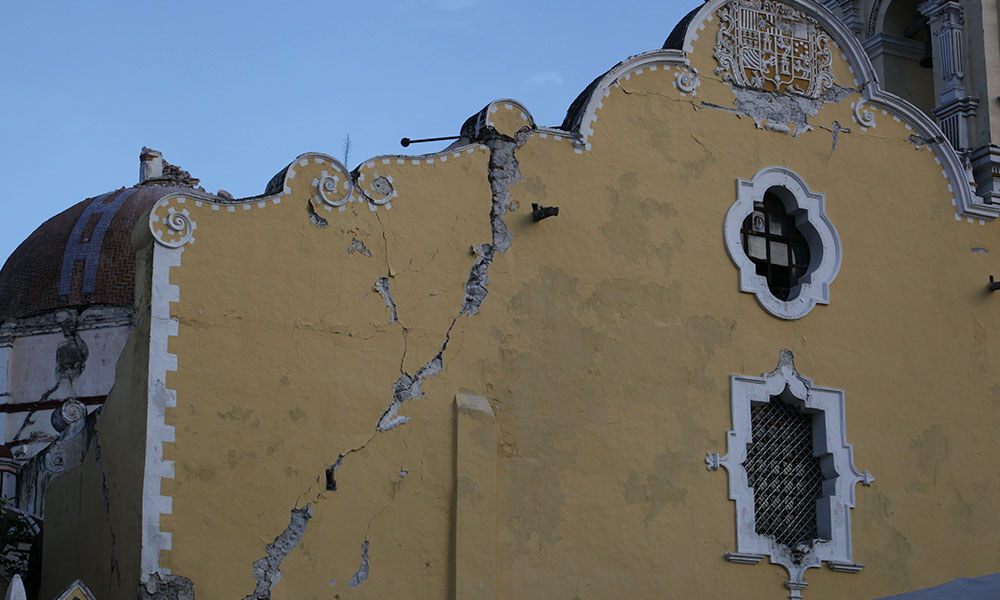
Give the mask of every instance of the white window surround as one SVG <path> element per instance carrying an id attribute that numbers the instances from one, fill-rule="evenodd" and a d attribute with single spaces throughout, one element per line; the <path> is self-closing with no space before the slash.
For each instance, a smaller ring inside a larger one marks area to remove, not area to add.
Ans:
<path id="1" fill-rule="evenodd" d="M 730 377 L 733 429 L 727 432 L 727 454 L 707 453 L 706 461 L 708 470 L 726 469 L 729 479 L 729 498 L 735 501 L 736 517 L 736 551 L 724 555 L 728 561 L 744 564 L 756 564 L 765 558 L 786 568 L 789 578 L 785 584 L 792 599 L 801 598 L 801 591 L 807 584 L 802 580 L 805 571 L 826 561 L 832 571 L 854 573 L 860 571 L 864 565 L 853 563 L 851 536 L 850 511 L 855 505 L 855 485 L 859 482 L 868 487 L 875 480 L 868 471 L 860 472 L 854 466 L 852 446 L 846 442 L 844 392 L 838 389 L 819 387 L 796 371 L 792 352 L 782 349 L 777 369 L 760 377 L 736 375 Z M 817 522 L 821 539 L 810 545 L 793 549 L 776 543 L 773 538 L 756 533 L 754 491 L 748 484 L 745 463 L 751 438 L 751 405 L 770 403 L 772 397 L 777 397 L 813 416 L 813 446 L 824 476 L 823 497 L 817 501 Z"/>
<path id="2" fill-rule="evenodd" d="M 724 226 L 724 238 L 728 254 L 739 270 L 739 291 L 753 293 L 762 307 L 773 316 L 788 320 L 798 319 L 808 314 L 817 303 L 829 304 L 829 286 L 839 273 L 841 262 L 841 247 L 839 237 L 825 212 L 825 198 L 823 194 L 811 192 L 802 178 L 786 167 L 772 166 L 761 170 L 750 180 L 737 179 L 737 199 L 727 213 Z M 789 301 L 780 300 L 771 293 L 765 277 L 756 273 L 755 266 L 743 248 L 741 230 L 742 222 L 754 209 L 754 202 L 761 202 L 769 189 L 782 199 L 787 213 L 795 217 L 796 226 L 805 238 L 809 246 L 811 261 L 807 272 L 792 290 Z"/>

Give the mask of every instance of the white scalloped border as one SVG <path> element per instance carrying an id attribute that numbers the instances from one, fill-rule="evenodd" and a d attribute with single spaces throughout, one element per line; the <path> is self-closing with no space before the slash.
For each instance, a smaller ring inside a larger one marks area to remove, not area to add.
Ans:
<path id="1" fill-rule="evenodd" d="M 169 338 L 178 336 L 178 319 L 171 317 L 170 304 L 179 301 L 179 287 L 169 282 L 171 268 L 180 266 L 183 247 L 171 248 L 154 242 L 153 252 L 148 375 L 147 390 L 146 443 L 142 496 L 142 520 L 141 581 L 146 582 L 154 573 L 167 574 L 170 570 L 160 567 L 160 552 L 172 549 L 172 535 L 161 530 L 161 514 L 172 514 L 172 498 L 162 493 L 162 478 L 174 479 L 174 462 L 163 458 L 163 444 L 175 441 L 174 427 L 166 424 L 165 409 L 176 407 L 177 393 L 166 386 L 167 373 L 177 371 L 177 356 L 168 351 Z"/>

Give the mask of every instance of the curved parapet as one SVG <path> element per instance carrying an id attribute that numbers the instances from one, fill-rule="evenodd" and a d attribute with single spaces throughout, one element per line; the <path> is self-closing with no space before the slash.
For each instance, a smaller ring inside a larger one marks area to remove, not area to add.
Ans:
<path id="1" fill-rule="evenodd" d="M 502 99 L 491 102 L 476 114 L 469 118 L 462 127 L 462 136 L 471 139 L 480 139 L 487 129 L 491 128 L 499 133 L 512 137 L 523 128 L 535 129 L 536 125 L 533 117 L 526 107 L 518 101 L 510 99 Z"/>
<path id="2" fill-rule="evenodd" d="M 949 183 L 958 219 L 986 221 L 1000 216 L 1000 207 L 977 195 L 971 172 L 951 146 L 934 120 L 908 101 L 883 89 L 871 61 L 853 32 L 824 5 L 806 0 L 751 2 L 747 0 L 710 0 L 686 17 L 668 38 L 662 49 L 641 53 L 621 62 L 595 80 L 572 104 L 562 125 L 576 139 L 579 149 L 590 150 L 599 112 L 613 87 L 637 74 L 658 70 L 675 71 L 676 87 L 683 92 L 691 91 L 706 75 L 690 71 L 697 45 L 705 35 L 714 36 L 715 73 L 737 93 L 765 91 L 821 102 L 838 102 L 854 96 L 855 123 L 864 130 L 876 127 L 879 113 L 900 123 L 912 132 L 911 143 L 933 153 Z M 812 32 L 816 61 L 805 67 L 799 82 L 777 82 L 744 63 L 733 49 L 735 27 L 740 28 L 739 11 L 757 12 L 786 27 L 801 27 Z M 785 131 L 780 124 L 767 125 L 757 121 L 762 128 Z M 837 73 L 837 60 L 846 62 L 847 73 Z M 788 132 L 797 135 L 809 129 L 790 127 Z M 808 114 L 814 117 L 819 105 L 807 107 Z"/>

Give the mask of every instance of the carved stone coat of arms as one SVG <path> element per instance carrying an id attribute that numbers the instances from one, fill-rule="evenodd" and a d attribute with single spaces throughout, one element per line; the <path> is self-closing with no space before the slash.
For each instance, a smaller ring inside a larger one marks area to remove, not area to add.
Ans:
<path id="1" fill-rule="evenodd" d="M 720 28 L 714 53 L 719 65 L 715 73 L 725 73 L 722 79 L 741 87 L 796 94 L 817 98 L 834 84 L 832 69 L 832 40 L 816 21 L 795 8 L 774 0 L 735 0 L 719 9 Z"/>

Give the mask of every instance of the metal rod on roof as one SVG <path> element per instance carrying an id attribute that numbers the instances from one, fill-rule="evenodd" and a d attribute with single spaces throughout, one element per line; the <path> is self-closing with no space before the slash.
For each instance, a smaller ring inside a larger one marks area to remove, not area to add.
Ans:
<path id="1" fill-rule="evenodd" d="M 442 137 L 419 139 L 402 138 L 400 142 L 403 147 L 408 147 L 410 144 L 415 143 L 430 142 L 452 140 L 458 139 L 462 136 L 451 136 L 449 137 Z"/>

